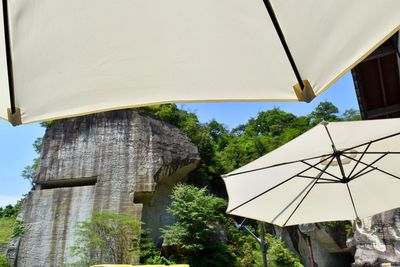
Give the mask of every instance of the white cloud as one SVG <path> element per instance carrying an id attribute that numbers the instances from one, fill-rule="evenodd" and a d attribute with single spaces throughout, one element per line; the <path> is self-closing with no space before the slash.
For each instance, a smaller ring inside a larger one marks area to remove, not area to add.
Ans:
<path id="1" fill-rule="evenodd" d="M 21 196 L 12 196 L 4 195 L 0 195 L 0 207 L 5 207 L 7 205 L 12 204 L 12 205 L 16 204 L 17 201 L 21 199 Z"/>

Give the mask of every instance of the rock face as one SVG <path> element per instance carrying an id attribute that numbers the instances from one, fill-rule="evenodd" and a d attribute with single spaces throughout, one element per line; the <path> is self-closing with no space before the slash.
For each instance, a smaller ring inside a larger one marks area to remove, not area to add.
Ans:
<path id="1" fill-rule="evenodd" d="M 29 193 L 22 217 L 25 224 L 25 232 L 20 239 L 17 254 L 17 266 L 57 266 L 74 261 L 70 248 L 76 240 L 75 229 L 78 222 L 89 219 L 94 211 L 108 210 L 127 213 L 144 221 L 155 239 L 159 234 L 159 228 L 169 223 L 171 219 L 165 212 L 165 207 L 170 204 L 169 196 L 172 186 L 185 178 L 188 173 L 196 167 L 199 161 L 199 155 L 196 147 L 179 129 L 169 124 L 132 110 L 125 110 L 86 116 L 61 121 L 47 130 L 44 136 L 39 168 L 35 177 L 36 189 Z"/>
<path id="2" fill-rule="evenodd" d="M 8 245 L 7 243 L 0 243 L 0 255 L 2 255 L 6 254 Z"/>
<path id="3" fill-rule="evenodd" d="M 351 249 L 346 247 L 346 233 L 344 229 L 344 224 L 339 224 L 333 229 L 322 224 L 309 224 L 305 225 L 287 227 L 283 229 L 276 226 L 275 230 L 278 236 L 280 236 L 287 246 L 298 255 L 305 267 L 311 267 L 311 256 L 310 249 L 312 249 L 314 260 L 314 266 L 318 267 L 342 267 L 351 266 L 353 259 Z"/>
<path id="4" fill-rule="evenodd" d="M 313 224 L 290 227 L 283 229 L 275 227 L 277 233 L 293 251 L 299 255 L 303 264 L 307 267 L 311 265 L 309 246 L 309 239 L 311 243 L 314 256 L 315 266 L 327 267 L 348 266 L 359 267 L 372 266 L 377 267 L 384 263 L 390 263 L 394 266 L 400 266 L 400 208 L 392 210 L 367 218 L 363 219 L 352 227 L 353 232 L 347 240 L 346 233 L 351 225 L 342 223 L 336 223 L 334 227 L 329 227 L 325 224 Z"/>
<path id="5" fill-rule="evenodd" d="M 400 209 L 394 209 L 362 220 L 360 225 L 357 226 L 353 237 L 347 241 L 348 246 L 355 248 L 355 262 L 352 266 L 379 266 L 383 263 L 390 263 L 394 266 L 400 266 Z"/>

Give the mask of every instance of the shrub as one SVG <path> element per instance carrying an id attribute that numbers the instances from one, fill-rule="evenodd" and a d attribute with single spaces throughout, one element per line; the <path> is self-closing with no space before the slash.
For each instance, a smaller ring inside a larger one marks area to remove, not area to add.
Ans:
<path id="1" fill-rule="evenodd" d="M 16 220 L 13 228 L 12 237 L 13 238 L 17 237 L 21 235 L 25 232 L 25 227 L 22 221 L 18 220 Z"/>
<path id="2" fill-rule="evenodd" d="M 285 247 L 283 243 L 275 238 L 271 237 L 273 236 L 268 235 L 267 238 L 268 245 L 269 247 L 268 251 L 269 265 L 271 267 L 301 267 L 303 266 L 300 261 L 289 249 Z"/>
<path id="3" fill-rule="evenodd" d="M 104 212 L 94 213 L 91 219 L 80 223 L 77 230 L 78 239 L 72 249 L 75 255 L 81 258 L 80 264 L 114 263 L 112 264 L 121 263 L 137 263 L 139 258 L 139 247 L 141 227 L 141 223 L 135 218 L 127 214 L 122 214 L 105 211 Z"/>
<path id="4" fill-rule="evenodd" d="M 173 189 L 171 206 L 166 210 L 177 219 L 176 223 L 162 230 L 162 235 L 166 245 L 174 248 L 170 256 L 175 262 L 184 263 L 189 263 L 192 267 L 203 266 L 251 266 L 254 262 L 254 256 L 252 252 L 255 246 L 255 242 L 238 230 L 237 230 L 232 218 L 227 217 L 225 213 L 227 202 L 222 199 L 208 194 L 206 188 L 200 189 L 190 185 L 186 185 L 180 184 Z"/>
<path id="5" fill-rule="evenodd" d="M 9 261 L 6 257 L 5 255 L 0 255 L 0 267 L 10 267 L 11 265 Z"/>

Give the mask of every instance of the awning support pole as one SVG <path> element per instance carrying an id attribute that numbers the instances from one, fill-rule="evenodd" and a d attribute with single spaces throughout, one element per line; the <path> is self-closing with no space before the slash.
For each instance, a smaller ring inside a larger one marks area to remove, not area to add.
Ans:
<path id="1" fill-rule="evenodd" d="M 14 126 L 21 124 L 21 113 L 20 109 L 16 107 L 15 99 L 14 84 L 13 63 L 11 49 L 10 24 L 9 26 L 8 0 L 2 0 L 3 18 L 4 31 L 6 56 L 9 86 L 10 108 L 7 110 L 9 122 Z"/>
<path id="2" fill-rule="evenodd" d="M 265 224 L 264 222 L 260 222 L 261 226 L 261 233 L 260 240 L 261 240 L 260 244 L 262 252 L 263 263 L 263 267 L 267 267 L 267 245 L 265 241 Z"/>
<path id="3" fill-rule="evenodd" d="M 284 36 L 278 21 L 276 17 L 275 13 L 269 0 L 263 0 L 264 3 L 266 7 L 272 22 L 278 35 L 282 45 L 288 58 L 288 59 L 293 70 L 297 80 L 302 90 L 303 90 L 305 86 L 294 60 L 289 48 L 287 44 Z"/>
<path id="4" fill-rule="evenodd" d="M 267 250 L 268 246 L 266 242 L 265 241 L 265 224 L 264 222 L 260 222 L 261 226 L 261 237 L 259 238 L 251 231 L 245 226 L 244 225 L 246 218 L 239 224 L 235 221 L 236 226 L 238 230 L 241 230 L 247 233 L 253 237 L 261 247 L 263 262 L 263 267 L 267 267 Z"/>

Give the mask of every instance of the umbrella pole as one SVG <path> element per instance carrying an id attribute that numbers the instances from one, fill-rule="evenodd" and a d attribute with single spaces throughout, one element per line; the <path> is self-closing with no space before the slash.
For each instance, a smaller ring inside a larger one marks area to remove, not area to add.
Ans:
<path id="1" fill-rule="evenodd" d="M 261 237 L 259 238 L 251 231 L 245 226 L 244 225 L 246 219 L 245 219 L 239 224 L 235 222 L 237 229 L 246 232 L 252 236 L 257 242 L 261 247 L 263 262 L 263 267 L 267 267 L 267 244 L 265 241 L 265 226 L 264 222 L 260 222 L 261 224 Z"/>
<path id="2" fill-rule="evenodd" d="M 311 262 L 310 266 L 313 267 L 314 267 L 314 261 L 315 263 L 314 258 L 313 251 L 311 241 L 311 239 L 309 235 L 307 235 L 308 247 L 310 255 L 310 264 Z"/>
<path id="3" fill-rule="evenodd" d="M 267 267 L 267 245 L 265 241 L 265 223 L 263 222 L 261 222 L 261 231 L 260 244 L 262 252 L 263 263 L 263 267 Z"/>

